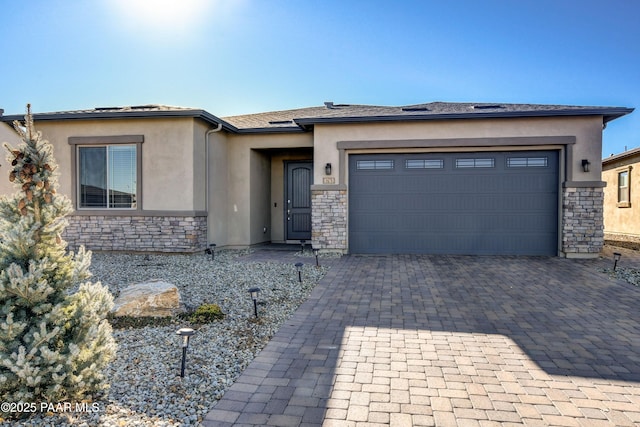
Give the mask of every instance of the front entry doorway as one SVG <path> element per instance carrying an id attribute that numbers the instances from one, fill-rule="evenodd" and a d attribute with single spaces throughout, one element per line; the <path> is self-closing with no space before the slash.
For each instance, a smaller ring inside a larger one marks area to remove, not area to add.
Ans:
<path id="1" fill-rule="evenodd" d="M 313 162 L 286 162 L 285 204 L 286 240 L 311 240 L 311 186 L 313 183 Z"/>

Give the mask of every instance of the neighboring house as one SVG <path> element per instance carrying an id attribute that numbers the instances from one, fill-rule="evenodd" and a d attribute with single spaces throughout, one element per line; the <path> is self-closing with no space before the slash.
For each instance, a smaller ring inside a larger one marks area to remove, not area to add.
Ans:
<path id="1" fill-rule="evenodd" d="M 602 160 L 602 177 L 606 185 L 604 193 L 604 227 L 605 239 L 617 241 L 640 242 L 640 147 L 611 156 Z"/>
<path id="2" fill-rule="evenodd" d="M 246 247 L 265 242 L 298 242 L 303 238 L 322 250 L 361 253 L 520 254 L 596 257 L 603 245 L 601 158 L 603 125 L 634 110 L 629 108 L 512 104 L 432 103 L 399 107 L 335 104 L 327 102 L 324 106 L 220 118 L 203 110 L 153 105 L 35 114 L 36 127 L 53 143 L 60 168 L 60 191 L 72 198 L 75 208 L 65 235 L 72 248 L 84 243 L 89 249 L 190 252 L 204 249 L 209 242 L 220 247 Z M 21 116 L 6 116 L 1 119 L 8 122 Z"/>

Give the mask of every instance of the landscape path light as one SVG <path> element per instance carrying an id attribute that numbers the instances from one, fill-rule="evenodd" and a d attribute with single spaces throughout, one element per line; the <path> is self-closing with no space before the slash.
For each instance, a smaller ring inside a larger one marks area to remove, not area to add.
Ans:
<path id="1" fill-rule="evenodd" d="M 617 264 L 618 262 L 621 258 L 621 253 L 614 252 L 613 254 L 614 258 L 614 265 L 613 270 L 616 271 Z"/>
<path id="2" fill-rule="evenodd" d="M 299 262 L 295 264 L 295 266 L 297 269 L 299 278 L 299 282 L 302 283 L 301 273 L 302 271 L 303 263 L 301 262 Z"/>
<path id="3" fill-rule="evenodd" d="M 304 253 L 306 240 L 305 239 L 301 239 L 300 241 L 301 247 L 301 253 Z"/>
<path id="4" fill-rule="evenodd" d="M 251 287 L 248 291 L 250 294 L 254 304 L 254 311 L 256 319 L 258 317 L 257 304 L 257 300 L 260 292 L 260 288 L 256 287 L 252 288 Z"/>
<path id="5" fill-rule="evenodd" d="M 315 256 L 316 264 L 317 269 L 319 266 L 319 259 L 318 261 L 319 249 L 317 248 L 313 248 L 313 252 Z"/>
<path id="6" fill-rule="evenodd" d="M 182 328 L 175 332 L 178 335 L 183 337 L 182 351 L 182 355 L 181 372 L 179 376 L 184 377 L 185 368 L 186 360 L 186 354 L 189 343 L 190 337 L 195 334 L 194 330 L 190 328 Z"/>
<path id="7" fill-rule="evenodd" d="M 212 260 L 216 259 L 215 258 L 215 252 L 216 244 L 213 243 L 209 245 L 210 249 L 209 250 L 212 256 Z"/>

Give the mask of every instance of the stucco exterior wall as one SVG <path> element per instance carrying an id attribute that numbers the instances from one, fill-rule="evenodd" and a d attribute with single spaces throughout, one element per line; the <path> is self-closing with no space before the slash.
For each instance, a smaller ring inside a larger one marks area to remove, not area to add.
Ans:
<path id="1" fill-rule="evenodd" d="M 204 136 L 207 127 L 192 118 L 147 118 L 135 119 L 36 121 L 36 126 L 54 146 L 54 155 L 59 165 L 59 193 L 69 196 L 75 208 L 78 202 L 73 199 L 74 153 L 77 146 L 69 143 L 70 137 L 110 137 L 126 135 L 141 135 L 144 139 L 140 146 L 140 163 L 141 191 L 138 195 L 138 210 L 120 210 L 107 209 L 77 210 L 68 218 L 69 225 L 63 236 L 73 249 L 82 244 L 93 250 L 114 250 L 192 252 L 204 249 L 207 242 L 206 191 L 206 162 Z"/>
<path id="2" fill-rule="evenodd" d="M 604 164 L 602 178 L 607 184 L 604 190 L 604 226 L 605 238 L 610 240 L 640 242 L 640 153 L 631 157 Z M 618 204 L 618 174 L 623 171 L 629 171 L 630 184 L 629 189 L 630 202 L 627 206 Z"/>
<path id="3" fill-rule="evenodd" d="M 60 192 L 72 197 L 71 169 L 76 166 L 71 164 L 71 152 L 74 147 L 68 144 L 68 137 L 112 136 L 125 135 L 144 135 L 142 147 L 142 193 L 141 202 L 143 211 L 196 211 L 204 194 L 196 196 L 194 173 L 194 159 L 196 152 L 194 145 L 194 120 L 190 118 L 153 119 L 105 120 L 47 121 L 36 122 L 36 126 L 54 146 L 54 153 L 62 172 L 60 178 Z"/>
<path id="4" fill-rule="evenodd" d="M 271 220 L 269 207 L 271 198 L 270 194 L 271 180 L 271 161 L 267 153 L 263 151 L 250 150 L 250 184 L 251 190 L 250 194 L 251 198 L 250 203 L 252 207 L 250 217 L 250 243 L 251 245 L 270 241 L 270 228 Z"/>
<path id="5" fill-rule="evenodd" d="M 491 119 L 478 119 L 416 122 L 316 125 L 314 129 L 314 160 L 315 164 L 314 182 L 322 184 L 324 176 L 324 165 L 331 162 L 336 180 L 335 184 L 347 184 L 348 175 L 347 166 L 341 158 L 337 145 L 342 141 L 390 141 L 389 147 L 394 147 L 398 150 L 403 150 L 403 142 L 410 143 L 422 141 L 428 144 L 426 148 L 404 150 L 413 152 L 433 150 L 437 149 L 451 151 L 473 151 L 473 145 L 461 147 L 459 139 L 501 138 L 571 136 L 575 137 L 575 143 L 568 147 L 565 181 L 600 181 L 601 172 L 602 116 L 582 117 Z M 581 163 L 581 159 L 588 159 L 591 163 L 590 173 L 583 173 Z M 509 149 L 509 140 L 503 140 L 500 146 L 482 147 L 489 150 L 498 149 Z M 358 152 L 369 152 L 375 150 L 361 150 Z M 384 150 L 388 152 L 395 149 L 389 148 Z"/>
<path id="6" fill-rule="evenodd" d="M 208 243 L 214 243 L 219 246 L 224 246 L 228 244 L 228 218 L 229 212 L 228 193 L 229 185 L 228 154 L 227 135 L 223 132 L 218 132 L 210 135 L 209 142 L 207 160 L 209 168 L 208 184 Z"/>
<path id="7" fill-rule="evenodd" d="M 256 150 L 266 159 L 278 151 L 313 147 L 313 135 L 309 133 L 298 133 L 294 134 L 267 134 L 227 135 L 227 161 L 228 167 L 227 184 L 227 242 L 215 242 L 218 246 L 243 247 L 263 241 L 261 235 L 265 222 L 264 211 L 270 216 L 271 207 L 271 196 L 267 199 L 256 193 L 268 191 L 272 188 L 271 174 L 265 176 L 264 171 L 251 171 L 252 150 Z M 252 177 L 264 177 L 266 187 L 251 187 Z M 265 225 L 271 226 L 271 218 Z M 277 201 L 279 207 L 282 201 Z"/>
<path id="8" fill-rule="evenodd" d="M 328 124 L 316 125 L 314 129 L 314 183 L 314 210 L 324 208 L 324 200 L 331 200 L 333 195 L 345 190 L 348 201 L 348 155 L 356 153 L 381 152 L 478 151 L 538 149 L 560 149 L 560 172 L 559 193 L 564 200 L 571 200 L 564 205 L 571 206 L 571 214 L 567 215 L 569 208 L 563 208 L 558 214 L 559 234 L 558 251 L 568 256 L 595 257 L 602 247 L 603 234 L 601 200 L 602 190 L 600 154 L 602 147 L 602 116 L 583 117 L 520 118 L 506 119 L 479 119 L 415 122 L 370 123 L 366 124 Z M 325 224 L 316 212 L 314 219 L 314 235 L 313 244 L 328 250 L 345 250 L 349 247 L 328 242 L 338 242 L 334 235 L 338 232 Z M 344 211 L 339 209 L 333 212 L 333 224 L 347 224 L 346 236 L 348 240 L 348 206 Z M 325 176 L 324 166 L 327 162 L 332 164 L 332 176 Z M 590 161 L 590 172 L 583 172 L 582 159 Z M 594 209 L 599 202 L 600 209 Z"/>
<path id="9" fill-rule="evenodd" d="M 193 149 L 192 153 L 193 159 L 193 167 L 191 173 L 191 179 L 193 183 L 193 210 L 198 211 L 207 211 L 207 198 L 206 194 L 207 188 L 206 172 L 207 164 L 207 149 L 205 145 L 206 132 L 211 128 L 205 122 L 199 121 L 193 121 Z"/>

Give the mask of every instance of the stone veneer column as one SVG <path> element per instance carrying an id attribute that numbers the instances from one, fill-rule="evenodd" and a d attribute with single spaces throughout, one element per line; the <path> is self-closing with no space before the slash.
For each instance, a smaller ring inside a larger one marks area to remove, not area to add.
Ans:
<path id="1" fill-rule="evenodd" d="M 347 190 L 338 188 L 340 189 L 312 189 L 312 241 L 314 246 L 322 250 L 331 250 L 344 252 L 347 248 Z"/>
<path id="2" fill-rule="evenodd" d="M 568 258 L 582 258 L 595 257 L 601 251 L 604 244 L 603 209 L 603 201 L 604 197 L 603 188 L 599 187 L 580 187 L 576 188 L 568 187 L 563 189 L 562 206 L 563 217 L 562 238 L 563 251 Z"/>
<path id="3" fill-rule="evenodd" d="M 67 218 L 69 223 L 62 236 L 69 244 L 70 249 L 75 250 L 81 245 L 91 250 L 118 251 L 162 252 L 178 252 L 189 253 L 203 250 L 207 245 L 207 221 L 205 216 L 147 216 L 141 215 L 133 216 L 95 215 L 72 215 Z"/>

